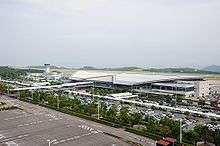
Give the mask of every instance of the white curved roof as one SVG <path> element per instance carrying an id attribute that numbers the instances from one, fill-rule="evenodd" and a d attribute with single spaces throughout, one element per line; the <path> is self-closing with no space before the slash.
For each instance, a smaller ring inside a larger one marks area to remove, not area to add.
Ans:
<path id="1" fill-rule="evenodd" d="M 90 71 L 78 71 L 76 72 L 70 77 L 73 78 L 85 79 L 89 78 L 96 77 L 109 75 L 113 75 L 113 74 L 101 72 L 97 71 L 98 72 Z"/>
<path id="2" fill-rule="evenodd" d="M 97 81 L 107 81 L 111 82 L 112 78 L 111 76 L 115 77 L 114 78 L 114 83 L 117 84 L 129 85 L 145 83 L 150 82 L 148 83 L 154 82 L 158 82 L 170 80 L 174 80 L 189 79 L 202 79 L 201 77 L 197 76 L 189 76 L 171 75 L 153 74 L 146 74 L 128 73 L 119 73 L 100 71 L 78 71 L 72 75 L 71 78 L 72 79 L 87 79 Z"/>

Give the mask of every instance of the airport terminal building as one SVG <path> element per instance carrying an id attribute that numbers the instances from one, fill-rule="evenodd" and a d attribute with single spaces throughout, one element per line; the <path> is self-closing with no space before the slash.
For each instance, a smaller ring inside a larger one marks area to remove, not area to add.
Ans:
<path id="1" fill-rule="evenodd" d="M 133 91 L 141 93 L 161 94 L 164 95 L 180 95 L 188 97 L 200 97 L 209 95 L 209 85 L 208 81 L 205 81 L 203 77 L 199 76 L 176 75 L 154 74 L 147 74 L 127 73 L 113 72 L 93 71 L 78 71 L 69 78 L 74 82 L 86 81 L 90 81 L 94 82 L 94 86 L 97 87 L 107 88 L 120 90 L 125 91 Z"/>

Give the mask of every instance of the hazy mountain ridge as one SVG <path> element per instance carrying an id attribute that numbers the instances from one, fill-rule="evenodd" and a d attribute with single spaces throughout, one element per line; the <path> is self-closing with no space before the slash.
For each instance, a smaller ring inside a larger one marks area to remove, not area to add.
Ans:
<path id="1" fill-rule="evenodd" d="M 218 65 L 210 65 L 212 66 L 208 66 L 203 69 L 204 70 L 213 72 L 217 72 L 220 73 L 220 66 Z"/>
<path id="2" fill-rule="evenodd" d="M 28 66 L 25 68 L 32 68 L 41 69 L 45 69 L 45 66 Z M 52 66 L 51 64 L 50 69 L 68 69 L 65 67 L 60 67 L 53 65 Z"/>
<path id="3" fill-rule="evenodd" d="M 91 66 L 85 66 L 81 68 L 70 68 L 72 69 L 89 70 L 97 70 L 114 71 L 139 71 L 154 72 L 171 73 L 187 73 L 204 74 L 220 74 L 220 66 L 214 65 L 210 66 L 209 66 L 203 69 L 192 68 L 188 67 L 180 67 L 162 68 L 145 68 L 132 66 L 124 67 L 115 67 L 103 68 L 99 68 Z M 54 65 L 49 68 L 53 69 L 71 69 L 62 66 L 60 67 Z M 45 66 L 29 66 L 29 68 L 34 68 L 45 69 Z"/>
<path id="4" fill-rule="evenodd" d="M 98 70 L 115 71 L 140 71 L 155 72 L 172 73 L 190 73 L 207 74 L 219 74 L 220 72 L 215 72 L 204 70 L 192 68 L 149 68 L 133 67 L 126 67 L 110 68 L 98 68 L 90 66 L 83 66 L 85 67 L 79 69 L 84 70 Z"/>

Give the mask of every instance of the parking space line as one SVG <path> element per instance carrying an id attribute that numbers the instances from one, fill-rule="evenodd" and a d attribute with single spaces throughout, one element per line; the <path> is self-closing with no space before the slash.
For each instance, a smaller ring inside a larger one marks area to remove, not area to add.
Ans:
<path id="1" fill-rule="evenodd" d="M 17 139 L 19 139 L 29 136 L 28 134 L 22 134 L 24 135 L 19 135 L 10 137 L 6 137 L 2 140 L 0 141 L 2 142 L 6 142 L 11 141 Z"/>
<path id="2" fill-rule="evenodd" d="M 24 115 L 13 117 L 3 119 L 6 121 L 22 118 L 25 117 L 28 117 L 32 115 L 33 114 L 28 114 L 30 115 Z"/>
<path id="3" fill-rule="evenodd" d="M 84 134 L 75 136 L 65 139 L 63 139 L 59 141 L 54 142 L 53 144 L 56 145 L 57 144 L 66 142 L 75 140 L 80 138 L 94 134 L 102 133 L 100 130 L 100 132 L 93 129 L 84 125 L 79 125 L 79 127 L 81 127 L 82 129 L 82 127 L 86 130 L 91 131 L 88 133 Z"/>
<path id="4" fill-rule="evenodd" d="M 34 122 L 23 124 L 18 125 L 17 127 L 21 127 L 25 126 L 36 125 L 42 123 L 44 121 L 38 121 Z"/>

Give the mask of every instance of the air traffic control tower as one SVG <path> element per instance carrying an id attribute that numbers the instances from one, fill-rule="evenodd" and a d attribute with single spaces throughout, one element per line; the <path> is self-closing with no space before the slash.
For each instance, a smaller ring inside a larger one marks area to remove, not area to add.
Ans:
<path id="1" fill-rule="evenodd" d="M 50 64 L 44 64 L 45 68 L 45 75 L 48 75 L 50 72 Z"/>

